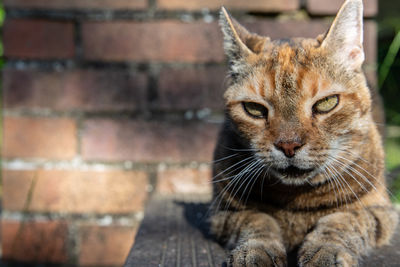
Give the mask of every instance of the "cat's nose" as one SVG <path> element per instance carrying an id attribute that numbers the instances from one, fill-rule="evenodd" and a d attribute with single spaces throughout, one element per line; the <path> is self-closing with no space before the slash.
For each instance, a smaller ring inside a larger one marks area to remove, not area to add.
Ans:
<path id="1" fill-rule="evenodd" d="M 275 143 L 274 142 L 275 147 L 279 150 L 280 150 L 284 153 L 286 157 L 290 158 L 294 156 L 297 149 L 298 150 L 301 146 L 302 148 L 303 144 L 299 142 L 293 141 L 288 142 L 280 141 Z"/>

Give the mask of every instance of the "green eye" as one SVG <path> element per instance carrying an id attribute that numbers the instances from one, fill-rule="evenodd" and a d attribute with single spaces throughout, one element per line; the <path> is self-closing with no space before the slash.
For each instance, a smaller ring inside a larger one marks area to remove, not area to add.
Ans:
<path id="1" fill-rule="evenodd" d="M 252 102 L 242 102 L 244 110 L 251 116 L 257 118 L 267 118 L 268 114 L 268 112 L 267 108 L 260 104 L 259 104 Z"/>
<path id="2" fill-rule="evenodd" d="M 313 111 L 317 113 L 325 113 L 329 112 L 335 108 L 338 105 L 339 101 L 339 96 L 337 95 L 333 95 L 324 98 L 316 102 L 313 107 Z"/>

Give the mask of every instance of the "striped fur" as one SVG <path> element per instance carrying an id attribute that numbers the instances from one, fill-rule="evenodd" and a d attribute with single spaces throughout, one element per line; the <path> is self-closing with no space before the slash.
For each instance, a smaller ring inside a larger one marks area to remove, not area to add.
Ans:
<path id="1" fill-rule="evenodd" d="M 367 254 L 370 249 L 388 243 L 397 224 L 397 215 L 388 197 L 384 177 L 384 156 L 380 137 L 371 114 L 371 98 L 361 66 L 364 59 L 362 44 L 362 0 L 346 0 L 327 34 L 316 39 L 293 39 L 272 41 L 268 38 L 248 32 L 222 8 L 220 21 L 224 35 L 224 44 L 230 67 L 231 82 L 224 95 L 226 103 L 226 118 L 215 150 L 213 214 L 211 218 L 212 231 L 219 240 L 232 250 L 228 263 L 233 266 L 286 266 L 286 253 L 298 248 L 298 266 L 356 266 L 360 256 Z M 337 96 L 338 104 L 327 113 L 316 112 L 315 104 L 329 96 Z M 251 116 L 244 107 L 245 102 L 257 103 L 269 112 L 264 118 Z"/>

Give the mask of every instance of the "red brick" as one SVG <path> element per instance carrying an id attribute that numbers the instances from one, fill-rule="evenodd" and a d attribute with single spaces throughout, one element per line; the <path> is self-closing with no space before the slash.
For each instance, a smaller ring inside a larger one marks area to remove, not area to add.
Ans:
<path id="1" fill-rule="evenodd" d="M 38 9 L 77 9 L 136 9 L 145 9 L 147 6 L 147 0 L 4 0 L 3 5 L 9 8 L 15 8 Z"/>
<path id="2" fill-rule="evenodd" d="M 211 160 L 217 133 L 218 125 L 208 123 L 187 121 L 183 122 L 151 121 L 120 119 L 122 120 L 94 119 L 85 121 L 82 138 L 82 157 L 89 160 L 105 160 L 110 161 L 129 160 L 145 162 L 166 161 L 183 161 L 187 162 L 192 160 L 209 161 Z"/>
<path id="3" fill-rule="evenodd" d="M 22 157 L 29 158 L 71 159 L 77 154 L 77 130 L 74 120 L 67 118 L 37 118 L 15 117 L 5 117 L 4 120 L 3 157 L 10 158 Z"/>
<path id="4" fill-rule="evenodd" d="M 377 33 L 377 25 L 375 21 L 365 21 L 364 24 L 364 43 L 365 57 L 366 55 L 365 62 L 367 64 L 371 64 L 376 67 L 377 61 L 377 53 L 378 47 L 377 42 L 378 38 Z"/>
<path id="5" fill-rule="evenodd" d="M 377 75 L 376 70 L 372 69 L 367 69 L 363 72 L 365 72 L 366 78 L 371 89 L 375 90 L 377 89 Z"/>
<path id="6" fill-rule="evenodd" d="M 320 34 L 324 33 L 328 30 L 329 26 L 327 22 L 322 20 L 302 21 L 296 21 L 292 20 L 284 21 L 279 21 L 268 19 L 262 19 L 257 21 L 252 21 L 240 20 L 241 23 L 252 32 L 255 32 L 261 35 L 267 36 L 274 40 L 276 39 L 285 38 L 297 37 L 314 38 Z"/>
<path id="7" fill-rule="evenodd" d="M 12 211 L 51 212 L 86 213 L 96 213 L 100 214 L 109 213 L 118 214 L 139 211 L 143 210 L 143 203 L 147 195 L 146 189 L 147 183 L 147 177 L 143 172 L 125 171 L 89 171 L 67 170 L 31 170 L 27 171 L 3 170 L 3 209 Z"/>
<path id="8" fill-rule="evenodd" d="M 78 110 L 93 111 L 110 111 L 133 110 L 143 107 L 146 99 L 145 93 L 147 86 L 147 76 L 142 73 L 113 70 L 76 70 L 60 72 L 49 72 L 33 70 L 23 70 L 5 69 L 3 72 L 4 103 L 6 108 L 35 109 L 48 109 L 66 111 Z"/>
<path id="9" fill-rule="evenodd" d="M 155 102 L 158 108 L 162 108 L 175 110 L 209 108 L 215 108 L 222 109 L 224 101 L 222 96 L 225 88 L 226 71 L 224 67 L 216 66 L 197 69 L 192 69 L 188 68 L 182 69 L 163 69 L 159 76 L 159 101 Z"/>
<path id="10" fill-rule="evenodd" d="M 59 221 L 26 221 L 22 222 L 5 219 L 2 219 L 1 227 L 2 247 L 2 258 L 4 259 L 28 262 L 64 263 L 68 260 L 67 249 L 68 228 L 66 223 Z"/>
<path id="11" fill-rule="evenodd" d="M 3 30 L 4 50 L 5 56 L 9 58 L 45 59 L 64 59 L 71 58 L 75 55 L 74 38 L 74 27 L 72 22 L 59 22 L 44 20 L 22 19 L 6 19 Z"/>
<path id="12" fill-rule="evenodd" d="M 160 9 L 175 10 L 173 9 L 191 11 L 204 9 L 205 8 L 213 10 L 217 10 L 224 6 L 230 10 L 242 10 L 262 12 L 268 12 L 289 11 L 298 9 L 300 4 L 298 0 L 253 0 L 249 1 L 241 0 L 225 0 L 221 1 L 211 0 L 158 0 L 157 7 Z"/>
<path id="13" fill-rule="evenodd" d="M 211 170 L 206 167 L 198 169 L 194 168 L 182 168 L 162 169 L 158 171 L 157 192 L 164 194 L 211 194 Z"/>
<path id="14" fill-rule="evenodd" d="M 118 61 L 132 61 L 199 62 L 222 62 L 224 58 L 222 46 L 222 36 L 217 23 L 206 23 L 200 22 L 188 23 L 169 21 L 159 22 L 92 22 L 83 24 L 83 43 L 86 59 L 95 60 Z M 269 36 L 274 39 L 293 37 L 304 37 L 313 38 L 326 32 L 330 26 L 329 22 L 323 20 L 303 21 L 276 21 L 268 19 L 253 21 L 242 21 L 244 25 L 252 31 Z M 366 51 L 370 51 L 368 47 L 372 44 L 365 42 Z M 369 35 L 368 25 L 365 32 Z M 367 53 L 367 61 L 371 59 Z"/>
<path id="15" fill-rule="evenodd" d="M 319 0 L 307 0 L 306 4 L 307 8 L 307 9 L 311 14 L 320 15 L 333 15 L 337 14 L 337 13 L 344 1 L 342 0 L 327 0 L 323 1 Z M 373 16 L 377 14 L 378 10 L 378 0 L 365 0 L 363 1 L 364 5 L 364 16 Z"/>
<path id="16" fill-rule="evenodd" d="M 131 247 L 136 233 L 136 227 L 114 225 L 102 227 L 98 226 L 85 225 L 80 227 L 79 233 L 81 242 L 79 256 L 79 266 L 122 266 L 124 263 Z"/>
<path id="17" fill-rule="evenodd" d="M 163 21 L 161 22 L 86 22 L 82 26 L 84 57 L 89 60 L 124 61 L 164 61 L 171 62 L 175 61 L 180 62 L 219 62 L 223 60 L 221 34 L 217 23 L 211 23 L 209 24 L 200 22 L 188 23 L 173 21 Z"/>

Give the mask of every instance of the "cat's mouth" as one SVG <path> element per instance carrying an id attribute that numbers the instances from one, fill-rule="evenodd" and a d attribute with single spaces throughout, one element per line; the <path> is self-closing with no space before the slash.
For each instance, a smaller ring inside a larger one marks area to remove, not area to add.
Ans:
<path id="1" fill-rule="evenodd" d="M 307 176 L 314 170 L 314 168 L 304 169 L 299 168 L 294 166 L 289 166 L 289 167 L 282 169 L 280 169 L 274 168 L 275 171 L 280 174 L 286 178 L 299 178 Z"/>

